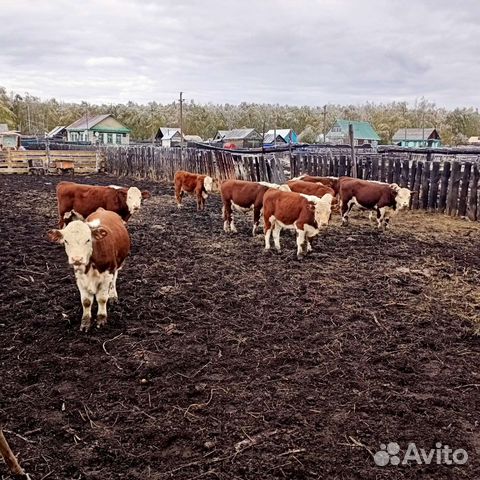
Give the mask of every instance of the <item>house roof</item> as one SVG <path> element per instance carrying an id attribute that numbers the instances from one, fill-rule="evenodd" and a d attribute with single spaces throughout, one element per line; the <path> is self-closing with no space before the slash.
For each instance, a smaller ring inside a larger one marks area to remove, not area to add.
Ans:
<path id="1" fill-rule="evenodd" d="M 365 121 L 339 120 L 337 120 L 336 123 L 341 129 L 343 134 L 348 134 L 349 130 L 349 125 L 352 124 L 353 125 L 354 135 L 354 139 L 380 140 L 380 138 L 370 123 Z M 335 136 L 335 132 L 329 132 L 327 136 Z"/>
<path id="2" fill-rule="evenodd" d="M 399 141 L 404 140 L 411 141 L 422 140 L 426 140 L 430 138 L 430 136 L 437 130 L 434 128 L 410 128 L 404 129 L 406 128 L 401 128 L 395 133 L 392 139 L 394 141 Z"/>
<path id="3" fill-rule="evenodd" d="M 66 129 L 66 126 L 55 126 L 51 131 L 47 133 L 46 137 L 49 138 L 51 138 L 58 134 L 63 130 Z"/>
<path id="4" fill-rule="evenodd" d="M 478 136 L 473 136 L 469 138 L 468 141 L 469 145 L 471 143 L 480 143 L 480 137 Z"/>
<path id="5" fill-rule="evenodd" d="M 89 116 L 84 116 L 66 127 L 67 130 L 79 130 L 77 131 L 88 130 L 108 131 L 115 132 L 130 132 L 130 130 L 117 121 L 122 127 L 117 128 L 107 127 L 95 127 L 107 118 L 110 117 L 115 118 L 110 114 L 101 114 L 103 115 Z"/>
<path id="6" fill-rule="evenodd" d="M 272 130 L 270 134 L 270 131 L 266 133 L 264 139 L 264 144 L 274 143 L 274 134 Z M 288 143 L 287 142 L 286 138 L 282 135 L 278 133 L 277 132 L 276 139 L 277 143 L 279 141 L 284 143 Z"/>
<path id="7" fill-rule="evenodd" d="M 217 136 L 220 136 L 221 140 L 226 141 L 242 139 L 246 138 L 253 133 L 256 133 L 260 137 L 261 135 L 253 128 L 248 128 L 244 129 L 222 130 L 217 131 Z"/>
<path id="8" fill-rule="evenodd" d="M 162 140 L 171 140 L 176 134 L 180 135 L 180 129 L 178 128 L 166 127 L 162 127 L 161 126 L 160 131 L 162 134 Z"/>
<path id="9" fill-rule="evenodd" d="M 275 132 L 278 136 L 279 134 L 283 139 L 287 141 L 289 136 L 290 135 L 295 132 L 291 129 L 272 129 L 268 131 L 266 135 L 271 134 L 273 135 Z"/>
<path id="10" fill-rule="evenodd" d="M 187 141 L 198 142 L 203 142 L 203 139 L 198 135 L 184 135 L 184 139 Z"/>

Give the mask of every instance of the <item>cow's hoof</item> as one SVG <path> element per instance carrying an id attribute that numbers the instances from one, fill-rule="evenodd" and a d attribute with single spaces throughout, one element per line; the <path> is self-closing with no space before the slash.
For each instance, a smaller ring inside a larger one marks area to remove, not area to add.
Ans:
<path id="1" fill-rule="evenodd" d="M 99 328 L 106 325 L 107 321 L 107 316 L 102 314 L 98 315 L 97 314 L 97 319 L 96 324 L 97 328 Z"/>
<path id="2" fill-rule="evenodd" d="M 80 331 L 88 332 L 91 327 L 91 317 L 82 317 L 80 328 Z"/>

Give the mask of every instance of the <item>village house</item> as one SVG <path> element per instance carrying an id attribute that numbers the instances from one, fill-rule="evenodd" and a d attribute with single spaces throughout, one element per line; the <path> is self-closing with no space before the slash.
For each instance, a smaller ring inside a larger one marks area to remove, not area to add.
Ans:
<path id="1" fill-rule="evenodd" d="M 92 144 L 121 145 L 128 145 L 130 140 L 130 129 L 125 126 L 109 114 L 105 114 L 94 116 L 85 116 L 66 127 L 68 142 L 91 142 Z"/>
<path id="2" fill-rule="evenodd" d="M 410 147 L 414 148 L 425 147 L 441 147 L 441 141 L 440 136 L 435 128 L 400 128 L 394 135 L 392 139 L 392 143 L 404 147 Z"/>
<path id="3" fill-rule="evenodd" d="M 337 120 L 326 136 L 326 142 L 333 144 L 350 144 L 349 133 L 349 125 L 352 124 L 353 128 L 355 146 L 369 144 L 375 148 L 380 140 L 380 137 L 369 122 L 363 121 L 341 120 Z"/>
<path id="4" fill-rule="evenodd" d="M 156 142 L 160 144 L 163 147 L 180 147 L 182 142 L 182 137 L 181 133 L 179 128 L 171 127 L 161 127 L 158 131 L 155 138 Z M 184 135 L 183 140 L 186 140 Z"/>
<path id="5" fill-rule="evenodd" d="M 262 146 L 262 135 L 253 128 L 241 128 L 243 129 L 223 130 L 219 130 L 212 141 L 221 145 L 226 148 L 257 148 Z"/>
<path id="6" fill-rule="evenodd" d="M 299 143 L 297 134 L 294 130 L 290 129 L 270 129 L 265 135 L 264 141 L 264 145 L 283 144 L 297 144 Z M 274 134 L 275 136 L 275 143 L 274 140 Z"/>

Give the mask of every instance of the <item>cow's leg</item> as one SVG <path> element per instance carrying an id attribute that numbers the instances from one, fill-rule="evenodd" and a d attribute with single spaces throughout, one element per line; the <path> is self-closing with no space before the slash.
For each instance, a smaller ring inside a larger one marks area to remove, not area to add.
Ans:
<path id="1" fill-rule="evenodd" d="M 232 213 L 231 206 L 228 205 L 228 202 L 224 202 L 222 210 L 223 220 L 224 218 L 224 223 L 223 228 L 226 233 L 228 233 L 230 229 L 230 225 L 232 222 Z"/>
<path id="2" fill-rule="evenodd" d="M 297 229 L 297 258 L 300 259 L 304 256 L 304 246 L 306 239 L 306 234 L 304 230 Z"/>
<path id="3" fill-rule="evenodd" d="M 84 331 L 86 332 L 90 329 L 91 325 L 91 310 L 94 298 L 94 293 L 90 290 L 86 276 L 87 275 L 81 274 L 77 274 L 77 285 L 80 292 L 81 299 L 83 310 L 82 318 L 80 327 L 80 331 Z"/>
<path id="4" fill-rule="evenodd" d="M 178 209 L 179 207 L 180 209 L 182 205 L 182 201 L 183 193 L 181 185 L 178 183 L 176 183 L 175 186 L 175 196 Z"/>
<path id="5" fill-rule="evenodd" d="M 353 207 L 355 203 L 353 199 L 348 200 L 350 201 L 344 202 L 342 200 L 342 226 L 346 226 L 348 224 L 349 220 L 348 216 Z"/>
<path id="6" fill-rule="evenodd" d="M 109 297 L 109 292 L 110 286 L 113 280 L 114 275 L 109 273 L 104 272 L 103 277 L 99 283 L 98 289 L 96 295 L 98 305 L 97 320 L 97 328 L 98 328 L 106 324 L 107 320 L 107 304 Z"/>
<path id="7" fill-rule="evenodd" d="M 377 225 L 378 229 L 386 230 L 385 229 L 385 216 L 386 212 L 385 208 L 379 208 L 377 211 Z"/>
<path id="8" fill-rule="evenodd" d="M 270 238 L 272 231 L 272 223 L 269 218 L 264 217 L 265 240 L 265 250 L 270 250 Z"/>
<path id="9" fill-rule="evenodd" d="M 253 222 L 252 235 L 254 236 L 256 235 L 256 231 L 259 225 L 260 216 L 262 207 L 262 205 L 258 206 L 254 206 L 253 218 Z"/>
<path id="10" fill-rule="evenodd" d="M 118 269 L 114 272 L 112 280 L 109 287 L 109 294 L 108 296 L 110 301 L 114 302 L 118 301 L 118 294 L 116 288 L 116 283 L 119 269 Z"/>
<path id="11" fill-rule="evenodd" d="M 282 228 L 278 223 L 275 223 L 273 227 L 273 238 L 275 247 L 278 253 L 279 252 L 281 251 L 280 239 L 280 235 Z"/>

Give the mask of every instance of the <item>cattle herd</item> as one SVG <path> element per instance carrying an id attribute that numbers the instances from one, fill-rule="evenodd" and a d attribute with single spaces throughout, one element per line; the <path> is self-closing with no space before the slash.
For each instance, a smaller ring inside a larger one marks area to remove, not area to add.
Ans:
<path id="1" fill-rule="evenodd" d="M 253 222 L 252 235 L 256 234 L 262 210 L 266 251 L 270 249 L 270 239 L 272 235 L 275 248 L 280 251 L 280 234 L 282 229 L 291 229 L 296 233 L 297 257 L 301 258 L 312 249 L 311 240 L 329 223 L 332 213 L 341 211 L 342 224 L 347 224 L 349 214 L 354 206 L 376 214 L 378 228 L 387 228 L 390 217 L 400 210 L 408 207 L 412 191 L 394 184 L 362 180 L 349 177 L 317 177 L 305 175 L 291 180 L 283 185 L 237 180 L 226 180 L 221 183 L 209 176 L 179 171 L 175 174 L 174 187 L 177 206 L 181 207 L 184 193 L 193 194 L 197 201 L 197 210 L 203 210 L 209 194 L 220 191 L 223 205 L 224 232 L 237 232 L 234 222 L 234 211 L 244 213 L 253 210 Z M 141 191 L 136 187 L 125 188 L 112 185 L 108 187 L 62 182 L 57 185 L 57 198 L 59 217 L 59 229 L 50 230 L 47 235 L 51 241 L 64 245 L 69 264 L 73 267 L 83 309 L 80 331 L 88 331 L 92 324 L 92 306 L 95 298 L 98 305 L 96 322 L 98 328 L 107 322 L 107 303 L 118 299 L 116 285 L 118 273 L 130 251 L 130 238 L 127 227 L 127 221 L 141 206 L 142 199 L 150 197 L 149 191 Z"/>

